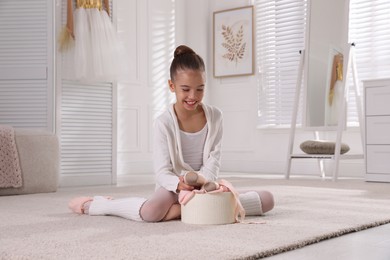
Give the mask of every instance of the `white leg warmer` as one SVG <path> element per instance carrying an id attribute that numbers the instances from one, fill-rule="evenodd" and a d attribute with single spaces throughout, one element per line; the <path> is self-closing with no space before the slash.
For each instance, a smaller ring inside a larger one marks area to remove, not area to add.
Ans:
<path id="1" fill-rule="evenodd" d="M 242 205 L 245 211 L 245 215 L 249 216 L 262 215 L 263 213 L 262 209 L 262 205 L 259 194 L 255 191 L 251 191 L 241 194 L 239 194 L 239 198 Z"/>
<path id="2" fill-rule="evenodd" d="M 140 215 L 140 210 L 142 206 L 146 200 L 145 198 L 136 197 L 110 200 L 105 198 L 101 196 L 95 196 L 93 200 L 90 205 L 89 211 L 89 215 L 93 216 L 102 215 L 108 215 L 117 216 L 136 221 L 143 221 Z"/>

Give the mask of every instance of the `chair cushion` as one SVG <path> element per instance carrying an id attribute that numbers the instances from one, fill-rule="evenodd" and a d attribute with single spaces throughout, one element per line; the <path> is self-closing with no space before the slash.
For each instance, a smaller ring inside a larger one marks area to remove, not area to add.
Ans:
<path id="1" fill-rule="evenodd" d="M 308 140 L 301 143 L 300 147 L 302 151 L 308 154 L 334 154 L 336 143 L 334 142 L 322 140 Z M 348 144 L 342 143 L 341 144 L 340 154 L 344 154 L 350 150 L 350 148 Z"/>

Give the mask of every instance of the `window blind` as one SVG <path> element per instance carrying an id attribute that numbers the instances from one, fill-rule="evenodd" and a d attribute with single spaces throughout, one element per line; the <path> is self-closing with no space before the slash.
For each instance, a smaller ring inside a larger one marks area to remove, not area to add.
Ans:
<path id="1" fill-rule="evenodd" d="M 297 75 L 299 56 L 293 54 L 304 47 L 306 0 L 276 1 L 256 0 L 256 46 L 258 70 L 258 100 L 259 104 L 258 108 L 259 124 L 264 127 L 290 126 L 294 99 L 295 84 Z M 371 1 L 361 0 L 350 0 L 349 29 L 349 42 L 355 42 L 355 59 L 359 80 L 388 77 L 390 70 L 390 17 L 390 2 L 386 0 L 375 0 Z M 357 125 L 359 120 L 354 92 L 350 90 L 347 121 L 349 126 Z M 353 88 L 353 83 L 351 79 L 349 88 Z M 298 123 L 302 121 L 299 117 Z"/>
<path id="2" fill-rule="evenodd" d="M 390 1 L 386 0 L 374 0 L 370 1 L 362 0 L 350 0 L 350 8 L 349 41 L 356 43 L 355 52 L 355 59 L 359 80 L 389 77 L 390 75 Z M 358 121 L 358 115 L 356 110 L 355 99 L 351 95 L 348 116 L 348 121 L 350 125 Z"/>
<path id="3" fill-rule="evenodd" d="M 259 124 L 263 127 L 281 127 L 290 125 L 294 103 L 294 99 L 299 62 L 300 58 L 299 51 L 304 49 L 305 38 L 306 11 L 307 5 L 306 0 L 289 0 L 281 1 L 255 0 L 256 24 L 256 49 L 258 69 L 258 112 Z M 297 122 L 301 123 L 301 116 L 299 116 Z"/>

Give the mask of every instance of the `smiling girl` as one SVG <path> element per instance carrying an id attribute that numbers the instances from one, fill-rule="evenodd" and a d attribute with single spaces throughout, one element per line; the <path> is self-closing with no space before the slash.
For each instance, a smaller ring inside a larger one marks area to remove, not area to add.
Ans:
<path id="1" fill-rule="evenodd" d="M 196 173 L 197 178 L 207 181 L 216 181 L 220 170 L 222 132 L 222 112 L 217 108 L 203 103 L 206 79 L 205 66 L 202 58 L 187 46 L 181 45 L 176 48 L 170 69 L 169 90 L 176 95 L 176 102 L 170 105 L 166 111 L 156 119 L 154 131 L 154 169 L 156 177 L 156 190 L 150 199 L 135 197 L 115 200 L 101 196 L 76 198 L 71 201 L 69 206 L 74 212 L 92 215 L 114 215 L 138 221 L 157 222 L 180 218 L 180 205 L 178 201 L 178 193 L 182 190 L 192 190 L 197 188 L 184 180 L 187 172 Z M 270 210 L 275 206 L 272 194 L 267 191 L 250 191 L 239 195 L 240 202 L 245 210 L 246 215 L 260 215 Z"/>

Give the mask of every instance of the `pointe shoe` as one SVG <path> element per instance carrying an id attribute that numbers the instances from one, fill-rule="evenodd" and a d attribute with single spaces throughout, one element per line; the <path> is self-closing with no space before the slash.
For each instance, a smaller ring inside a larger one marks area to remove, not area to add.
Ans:
<path id="1" fill-rule="evenodd" d="M 70 209 L 74 212 L 80 214 L 84 214 L 84 204 L 88 202 L 93 201 L 93 197 L 75 197 L 77 198 L 73 198 L 68 204 L 69 209 Z M 109 196 L 108 196 L 103 197 L 110 200 L 113 199 L 113 198 Z"/>
<path id="2" fill-rule="evenodd" d="M 191 171 L 188 171 L 184 176 L 184 182 L 189 185 L 200 188 L 201 187 L 206 183 L 206 180 L 204 176 L 195 172 Z"/>
<path id="3" fill-rule="evenodd" d="M 217 182 L 212 181 L 205 183 L 202 187 L 202 189 L 208 192 L 209 192 L 219 189 L 220 186 Z"/>
<path id="4" fill-rule="evenodd" d="M 68 204 L 69 209 L 70 209 L 74 212 L 80 214 L 84 214 L 84 205 L 85 203 L 93 200 L 93 198 L 91 197 L 76 197 L 78 198 L 73 198 Z"/>

